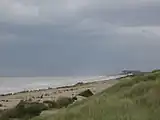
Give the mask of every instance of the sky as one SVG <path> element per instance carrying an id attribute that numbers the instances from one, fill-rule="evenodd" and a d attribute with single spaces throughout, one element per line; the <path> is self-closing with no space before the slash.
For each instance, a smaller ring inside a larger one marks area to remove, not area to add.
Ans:
<path id="1" fill-rule="evenodd" d="M 160 67 L 160 58 L 159 54 L 160 48 L 160 0 L 85 0 L 0 0 L 0 76 L 60 76 L 83 75 L 102 75 L 106 74 L 117 73 L 124 69 L 133 69 L 145 71 L 149 71 Z"/>

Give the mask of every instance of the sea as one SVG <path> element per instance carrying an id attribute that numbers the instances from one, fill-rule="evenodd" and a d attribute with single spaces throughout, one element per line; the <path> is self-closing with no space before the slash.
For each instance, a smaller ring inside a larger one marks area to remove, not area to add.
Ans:
<path id="1" fill-rule="evenodd" d="M 65 86 L 73 85 L 79 82 L 84 82 L 82 83 L 90 82 L 99 81 L 115 79 L 122 77 L 124 77 L 124 75 L 113 75 L 111 76 L 94 76 L 76 77 L 0 77 L 0 94 L 14 93 L 26 90 L 35 90 L 42 89 L 53 88 Z"/>

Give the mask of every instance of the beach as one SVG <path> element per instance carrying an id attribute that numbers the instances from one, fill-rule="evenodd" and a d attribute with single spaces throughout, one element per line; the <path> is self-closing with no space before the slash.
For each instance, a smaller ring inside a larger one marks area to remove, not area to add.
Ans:
<path id="1" fill-rule="evenodd" d="M 118 78 L 123 77 L 125 76 L 111 76 L 107 77 L 103 76 L 98 76 L 100 77 L 91 77 L 86 79 L 82 78 L 73 78 L 76 80 L 70 79 L 68 77 L 68 83 L 67 81 L 62 84 L 58 83 L 55 85 L 56 84 L 51 84 L 53 81 L 48 84 L 43 84 L 45 85 L 40 84 L 40 86 L 32 86 L 32 88 L 28 88 L 28 89 L 22 86 L 19 85 L 22 83 L 17 83 L 17 88 L 22 88 L 17 91 L 15 90 L 12 94 L 10 90 L 8 93 L 8 95 L 2 95 L 1 93 L 0 100 L 0 104 L 2 105 L 0 108 L 1 110 L 8 109 L 15 107 L 21 100 L 25 100 L 35 102 L 42 102 L 46 100 L 56 100 L 60 97 L 72 97 L 77 96 L 77 97 L 79 101 L 80 100 L 85 98 L 76 95 L 88 89 L 90 90 L 95 94 L 100 92 L 115 84 L 119 80 L 115 80 Z M 43 81 L 39 80 L 39 84 L 41 82 Z M 33 84 L 36 81 L 32 81 Z M 36 78 L 37 80 L 40 78 Z M 41 79 L 43 80 L 42 77 Z M 12 82 L 14 82 L 13 80 Z M 22 80 L 21 82 L 23 82 Z M 51 81 L 51 78 L 50 79 Z M 2 94 L 2 91 L 1 92 Z"/>

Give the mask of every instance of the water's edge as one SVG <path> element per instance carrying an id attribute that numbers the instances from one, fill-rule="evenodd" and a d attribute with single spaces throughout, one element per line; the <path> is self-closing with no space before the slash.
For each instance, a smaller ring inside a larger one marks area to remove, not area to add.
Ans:
<path id="1" fill-rule="evenodd" d="M 6 94 L 10 93 L 12 94 L 23 91 L 37 90 L 42 89 L 54 88 L 66 86 L 71 86 L 76 84 L 80 82 L 86 83 L 89 82 L 100 81 L 116 79 L 127 76 L 125 75 L 115 75 L 113 76 L 101 76 L 83 77 L 0 77 L 0 94 Z"/>

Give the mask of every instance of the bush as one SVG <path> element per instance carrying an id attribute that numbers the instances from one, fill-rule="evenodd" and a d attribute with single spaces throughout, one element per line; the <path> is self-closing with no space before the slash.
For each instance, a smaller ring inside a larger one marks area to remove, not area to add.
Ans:
<path id="1" fill-rule="evenodd" d="M 23 101 L 19 103 L 16 107 L 16 108 L 19 112 L 20 113 L 25 115 L 26 114 L 30 114 L 28 115 L 34 116 L 38 115 L 42 112 L 41 111 L 48 109 L 47 108 L 43 103 L 31 102 L 33 103 L 23 102 Z"/>
<path id="2" fill-rule="evenodd" d="M 85 97 L 89 97 L 93 95 L 95 95 L 88 89 L 84 91 L 77 95 Z"/>
<path id="3" fill-rule="evenodd" d="M 160 72 L 160 69 L 156 69 L 151 72 L 154 73 Z"/>
<path id="4" fill-rule="evenodd" d="M 76 86 L 80 86 L 85 84 L 82 82 L 78 82 L 78 83 L 74 85 L 74 87 Z"/>
<path id="5" fill-rule="evenodd" d="M 58 104 L 54 101 L 48 100 L 44 101 L 43 102 L 43 103 L 48 105 L 49 108 L 58 108 Z"/>
<path id="6" fill-rule="evenodd" d="M 70 104 L 71 104 L 75 101 L 71 98 L 67 97 L 59 97 L 57 101 L 56 101 L 58 105 L 59 108 L 66 107 Z"/>
<path id="7" fill-rule="evenodd" d="M 76 97 L 71 98 L 75 101 L 79 98 Z"/>
<path id="8" fill-rule="evenodd" d="M 3 112 L 0 118 L 0 120 L 9 120 L 11 118 L 31 118 L 35 116 L 38 116 L 42 111 L 47 109 L 47 107 L 42 103 L 37 103 L 35 102 L 31 103 L 23 101 L 20 101 L 20 102 L 15 108 L 7 110 Z"/>
<path id="9" fill-rule="evenodd" d="M 4 105 L 0 104 L 0 108 L 1 107 Z"/>

